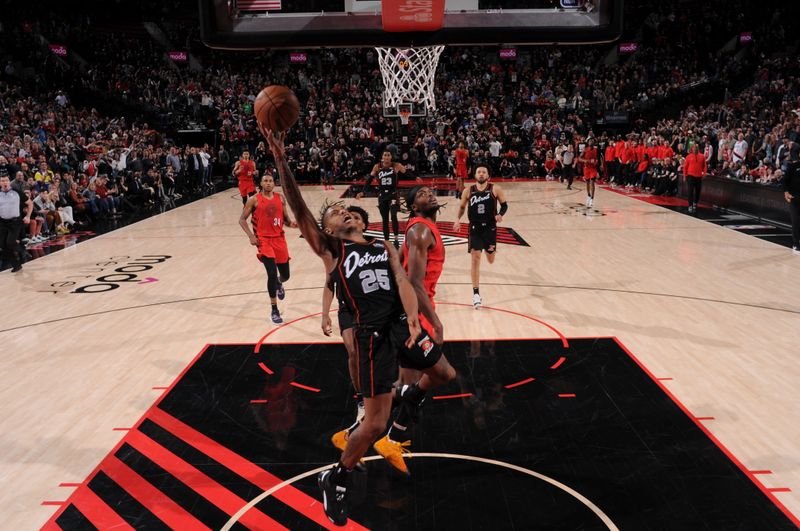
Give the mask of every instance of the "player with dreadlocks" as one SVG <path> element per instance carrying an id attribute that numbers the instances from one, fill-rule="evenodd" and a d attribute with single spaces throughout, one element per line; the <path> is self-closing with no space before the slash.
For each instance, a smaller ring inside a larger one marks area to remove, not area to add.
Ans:
<path id="1" fill-rule="evenodd" d="M 422 329 L 432 331 L 432 338 L 423 337 L 416 342 L 426 353 L 435 346 L 441 347 L 444 339 L 443 326 L 435 311 L 434 299 L 438 280 L 441 274 L 445 258 L 444 243 L 435 221 L 440 207 L 435 192 L 428 186 L 418 185 L 411 188 L 406 195 L 406 206 L 411 217 L 407 223 L 403 247 L 403 266 L 416 293 L 420 313 L 419 318 Z M 440 384 L 452 380 L 456 374 L 443 353 L 438 363 L 432 367 L 435 373 L 433 378 L 400 361 L 400 379 L 396 391 L 399 404 L 392 424 L 386 436 L 375 443 L 374 447 L 390 464 L 400 471 L 409 474 L 402 455 L 410 444 L 409 428 L 418 415 L 428 391 Z"/>

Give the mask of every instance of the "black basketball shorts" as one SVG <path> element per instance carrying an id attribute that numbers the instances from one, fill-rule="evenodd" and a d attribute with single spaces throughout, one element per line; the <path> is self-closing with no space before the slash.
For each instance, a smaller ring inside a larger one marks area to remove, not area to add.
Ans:
<path id="1" fill-rule="evenodd" d="M 358 380 L 356 384 L 365 398 L 373 398 L 392 391 L 393 385 L 398 375 L 397 354 L 391 336 L 391 323 L 380 329 L 357 326 L 353 327 Z"/>
<path id="2" fill-rule="evenodd" d="M 341 333 L 348 329 L 354 327 L 354 318 L 352 313 L 346 309 L 339 309 L 338 314 L 338 320 L 340 331 Z"/>
<path id="3" fill-rule="evenodd" d="M 413 346 L 409 348 L 405 346 L 405 342 L 410 336 L 408 328 L 407 316 L 403 315 L 400 319 L 394 322 L 391 331 L 393 338 L 393 342 L 398 350 L 398 359 L 400 367 L 420 370 L 424 370 L 429 368 L 436 364 L 442 356 L 442 348 L 434 342 L 430 331 L 423 327 Z"/>
<path id="4" fill-rule="evenodd" d="M 470 224 L 468 249 L 468 253 L 474 250 L 479 251 L 485 251 L 490 254 L 496 252 L 496 225 L 487 223 L 478 223 L 476 224 Z"/>

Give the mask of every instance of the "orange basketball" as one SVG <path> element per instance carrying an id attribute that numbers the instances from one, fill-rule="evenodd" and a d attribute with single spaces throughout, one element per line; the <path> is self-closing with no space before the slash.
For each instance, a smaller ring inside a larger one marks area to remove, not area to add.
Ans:
<path id="1" fill-rule="evenodd" d="M 263 89 L 256 98 L 254 105 L 254 112 L 257 120 L 267 129 L 277 132 L 282 132 L 293 126 L 299 118 L 300 104 L 295 94 L 287 86 L 272 85 Z"/>

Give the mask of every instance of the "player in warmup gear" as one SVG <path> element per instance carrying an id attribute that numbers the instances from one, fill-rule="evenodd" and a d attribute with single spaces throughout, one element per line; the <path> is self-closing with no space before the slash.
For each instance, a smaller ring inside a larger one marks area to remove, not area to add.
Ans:
<path id="1" fill-rule="evenodd" d="M 455 159 L 456 192 L 459 196 L 463 191 L 463 187 L 468 175 L 468 165 L 469 151 L 465 147 L 464 143 L 460 142 L 458 148 L 454 151 Z"/>
<path id="2" fill-rule="evenodd" d="M 395 247 L 399 249 L 399 228 L 398 213 L 399 209 L 398 190 L 399 173 L 405 173 L 405 166 L 392 161 L 392 153 L 384 150 L 380 163 L 374 165 L 370 175 L 366 180 L 363 190 L 355 196 L 360 200 L 368 188 L 373 179 L 377 178 L 378 184 L 378 207 L 381 215 L 384 240 L 389 240 L 389 220 L 391 216 L 393 232 L 395 236 L 394 241 Z"/>
<path id="3" fill-rule="evenodd" d="M 428 186 L 416 185 L 407 193 L 406 204 L 412 217 L 408 222 L 403 247 L 403 265 L 416 292 L 420 314 L 419 318 L 423 333 L 416 343 L 425 351 L 443 345 L 443 326 L 436 313 L 434 300 L 437 283 L 442 271 L 445 258 L 445 248 L 436 221 L 440 207 L 435 194 Z M 443 354 L 438 361 L 423 373 L 400 360 L 400 379 L 397 389 L 398 407 L 391 427 L 386 435 L 374 444 L 374 448 L 394 467 L 405 474 L 409 473 L 403 457 L 410 443 L 409 434 L 411 425 L 416 419 L 428 392 L 433 388 L 455 379 L 455 371 Z M 425 331 L 433 332 L 430 336 Z"/>
<path id="4" fill-rule="evenodd" d="M 462 194 L 457 221 L 454 224 L 454 231 L 458 232 L 460 228 L 460 221 L 464 213 L 468 210 L 469 229 L 468 250 L 471 254 L 471 276 L 473 291 L 473 305 L 476 310 L 483 305 L 479 290 L 480 278 L 480 263 L 481 255 L 485 250 L 487 259 L 490 264 L 494 262 L 496 254 L 496 231 L 497 223 L 501 222 L 508 209 L 504 191 L 500 186 L 489 182 L 490 177 L 488 167 L 481 165 L 476 168 L 475 173 L 476 183 L 465 189 Z M 497 205 L 498 201 L 501 207 L 498 212 Z"/>
<path id="5" fill-rule="evenodd" d="M 586 183 L 587 193 L 587 207 L 592 207 L 595 193 L 595 186 L 598 175 L 598 163 L 599 157 L 597 148 L 595 147 L 593 139 L 588 139 L 587 144 L 579 161 L 583 164 L 583 176 Z"/>
<path id="6" fill-rule="evenodd" d="M 357 404 L 356 421 L 349 427 L 336 433 L 331 437 L 331 441 L 336 448 L 343 452 L 346 447 L 349 436 L 358 426 L 364 418 L 364 407 L 363 396 L 358 385 L 358 369 L 353 330 L 354 322 L 354 315 L 348 310 L 346 301 L 339 299 L 338 320 L 341 336 L 348 355 L 348 369 L 352 383 L 356 391 Z M 329 314 L 336 288 L 327 280 L 323 291 L 322 312 L 322 321 L 321 325 L 323 333 L 327 336 L 333 335 L 332 324 Z M 352 215 L 357 225 L 363 233 L 366 229 L 369 223 L 367 211 L 357 206 L 352 205 L 347 207 L 347 211 Z"/>
<path id="7" fill-rule="evenodd" d="M 283 283 L 290 278 L 289 262 L 290 258 L 284 232 L 284 224 L 294 228 L 298 225 L 286 215 L 284 198 L 274 190 L 275 183 L 272 174 L 266 172 L 261 180 L 260 192 L 247 200 L 240 216 L 239 224 L 247 235 L 252 245 L 258 247 L 257 257 L 264 265 L 268 278 L 268 292 L 271 304 L 271 321 L 277 325 L 283 322 L 277 304 L 277 299 L 284 300 L 285 294 Z M 252 232 L 247 221 L 252 216 Z"/>
<path id="8" fill-rule="evenodd" d="M 255 163 L 250 157 L 249 151 L 244 151 L 239 160 L 235 163 L 232 174 L 237 178 L 239 191 L 244 205 L 249 199 L 256 194 L 255 178 L 257 174 Z"/>
<path id="9" fill-rule="evenodd" d="M 350 435 L 340 460 L 335 466 L 320 473 L 318 479 L 326 515 L 335 525 L 345 525 L 347 521 L 347 480 L 350 472 L 385 429 L 391 412 L 393 383 L 396 377 L 398 356 L 415 368 L 426 369 L 440 360 L 441 350 L 432 343 L 424 349 L 417 343 L 421 335 L 416 294 L 403 269 L 397 252 L 388 242 L 365 237 L 350 213 L 339 205 L 327 206 L 323 209 L 320 226 L 306 205 L 286 160 L 283 134 L 277 137 L 262 127 L 262 133 L 267 137 L 278 167 L 287 201 L 295 215 L 303 237 L 312 249 L 322 260 L 333 284 L 340 290 L 340 295 L 355 318 L 354 341 L 358 365 L 357 383 L 364 397 L 365 418 Z"/>

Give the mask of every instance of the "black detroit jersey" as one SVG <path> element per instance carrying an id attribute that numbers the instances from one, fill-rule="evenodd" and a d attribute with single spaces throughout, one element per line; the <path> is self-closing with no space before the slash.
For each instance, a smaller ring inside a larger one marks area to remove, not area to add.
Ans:
<path id="1" fill-rule="evenodd" d="M 342 240 L 340 252 L 336 265 L 330 276 L 332 282 L 337 288 L 337 298 L 345 302 L 347 309 L 352 313 L 356 325 L 360 326 L 381 327 L 394 318 L 402 314 L 402 306 L 395 280 L 392 274 L 389 255 L 382 240 L 368 239 L 367 243 L 363 244 Z"/>
<path id="2" fill-rule="evenodd" d="M 493 187 L 492 183 L 488 183 L 487 187 L 484 191 L 479 191 L 476 185 L 471 185 L 468 206 L 468 218 L 471 224 L 490 225 L 494 225 L 496 221 L 496 197 L 493 192 Z"/>
<path id="3" fill-rule="evenodd" d="M 379 167 L 377 177 L 379 192 L 379 197 L 383 199 L 388 199 L 394 197 L 396 194 L 398 182 L 398 175 L 393 165 L 388 168 Z"/>

